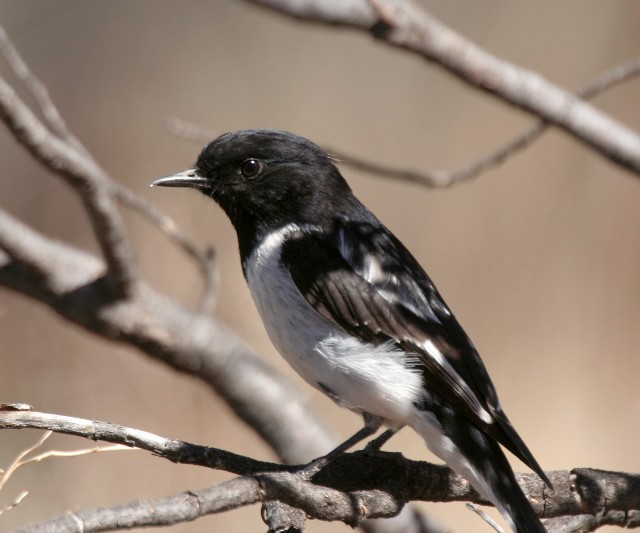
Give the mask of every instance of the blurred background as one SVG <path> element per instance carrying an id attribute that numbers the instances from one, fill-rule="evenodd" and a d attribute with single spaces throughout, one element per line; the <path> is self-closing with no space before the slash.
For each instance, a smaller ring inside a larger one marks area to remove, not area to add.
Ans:
<path id="1" fill-rule="evenodd" d="M 172 116 L 220 131 L 262 127 L 286 129 L 333 148 L 388 165 L 425 170 L 449 169 L 487 153 L 531 123 L 530 117 L 466 86 L 436 67 L 357 32 L 299 23 L 243 2 L 192 0 L 138 0 L 126 2 L 87 0 L 0 0 L 0 20 L 36 75 L 42 78 L 70 127 L 112 176 L 166 212 L 201 246 L 215 244 L 221 281 L 216 314 L 298 384 L 341 439 L 358 429 L 361 421 L 312 390 L 288 369 L 268 341 L 243 281 L 232 227 L 218 208 L 193 191 L 149 190 L 150 180 L 190 166 L 201 146 L 166 133 L 162 122 Z M 587 467 L 639 472 L 640 400 L 638 390 L 640 323 L 640 179 L 614 166 L 564 134 L 552 131 L 521 155 L 473 181 L 445 191 L 369 177 L 342 167 L 358 196 L 403 240 L 427 269 L 482 354 L 510 418 L 545 470 Z M 207 387 L 133 351 L 97 338 L 63 321 L 48 309 L 3 289 L 0 293 L 0 402 L 26 402 L 43 411 L 110 421 L 263 459 L 274 459 L 273 454 Z M 543 0 L 536 2 L 438 0 L 422 2 L 434 15 L 487 50 L 569 88 L 579 88 L 605 70 L 639 55 L 640 4 L 634 0 Z M 163 496 L 229 479 L 229 475 L 161 460 L 142 452 L 127 451 L 48 461 L 21 469 L 0 494 L 1 508 L 23 490 L 31 491 L 25 501 L 0 518 L 1 532 L 75 510 Z M 96 253 L 96 247 L 79 202 L 56 177 L 43 171 L 0 127 L 0 206 L 48 235 Z M 203 288 L 196 267 L 155 229 L 135 214 L 125 213 L 144 274 L 153 285 L 191 307 Z M 171 531 L 265 531 L 257 506 L 175 527 Z M 636 130 L 640 125 L 640 81 L 610 90 L 595 103 Z M 480 531 L 480 520 L 461 504 L 420 504 L 453 531 Z M 0 468 L 41 435 L 38 431 L 0 432 Z M 386 446 L 412 458 L 433 460 L 417 437 L 405 430 Z M 89 445 L 78 439 L 56 436 L 47 445 L 70 450 Z M 309 531 L 348 531 L 347 525 L 313 523 Z M 14 81 L 3 63 L 0 72 Z"/>

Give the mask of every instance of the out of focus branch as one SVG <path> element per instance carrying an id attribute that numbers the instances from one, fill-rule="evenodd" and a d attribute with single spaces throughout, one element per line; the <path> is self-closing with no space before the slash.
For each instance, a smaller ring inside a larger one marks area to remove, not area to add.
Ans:
<path id="1" fill-rule="evenodd" d="M 445 467 L 407 459 L 396 453 L 372 452 L 363 451 L 341 456 L 308 481 L 296 474 L 294 467 L 259 461 L 221 450 L 161 437 L 144 431 L 104 422 L 29 411 L 0 411 L 0 429 L 39 428 L 144 449 L 174 462 L 198 465 L 227 471 L 246 476 L 200 491 L 190 491 L 189 495 L 197 497 L 199 516 L 240 507 L 254 503 L 277 500 L 304 511 L 310 517 L 322 520 L 338 520 L 356 526 L 365 518 L 388 517 L 397 514 L 408 501 L 469 501 L 486 504 L 465 480 Z M 542 518 L 561 517 L 562 531 L 578 531 L 566 525 L 574 522 L 582 524 L 586 520 L 598 525 L 613 524 L 640 528 L 640 476 L 592 469 L 575 469 L 571 471 L 553 471 L 548 474 L 556 490 L 550 492 L 536 474 L 517 474 L 518 481 Z M 138 502 L 110 509 L 110 513 L 121 518 L 108 529 L 117 529 L 134 515 L 138 518 L 127 527 L 157 525 L 157 515 L 169 517 L 177 501 L 181 501 L 180 521 L 193 520 L 192 506 L 184 502 L 185 493 L 153 502 Z M 91 525 L 106 515 L 106 508 L 75 515 L 83 524 L 82 532 L 98 530 Z M 224 506 L 216 501 L 224 495 Z M 65 516 L 55 522 L 70 520 Z"/>
<path id="2" fill-rule="evenodd" d="M 205 312 L 211 309 L 215 298 L 216 284 L 216 273 L 213 262 L 213 249 L 209 250 L 204 254 L 200 253 L 187 236 L 183 234 L 174 222 L 166 215 L 122 185 L 107 178 L 104 185 L 111 188 L 111 193 L 124 204 L 147 218 L 179 246 L 189 256 L 197 262 L 205 281 L 205 289 L 200 305 L 201 311 Z M 45 129 L 49 127 L 52 136 L 58 137 L 60 141 L 68 146 L 71 151 L 75 151 L 95 168 L 97 164 L 83 145 L 71 132 L 50 97 L 47 88 L 31 71 L 9 38 L 5 30 L 0 25 L 0 51 L 15 75 L 32 95 L 47 123 L 41 126 Z M 130 263 L 133 257 L 124 250 L 120 255 L 124 259 L 128 257 Z M 107 215 L 107 219 L 118 213 L 111 209 Z M 93 175 L 84 177 L 94 181 L 99 178 Z M 115 233 L 116 240 L 123 235 Z M 84 189 L 80 185 L 80 192 Z M 105 172 L 100 170 L 98 174 Z"/>
<path id="3" fill-rule="evenodd" d="M 266 7 L 300 20 L 345 26 L 368 32 L 377 39 L 420 56 L 441 66 L 467 83 L 540 118 L 560 128 L 612 161 L 636 174 L 640 174 L 640 135 L 569 92 L 553 84 L 538 74 L 495 57 L 447 27 L 411 0 L 249 0 L 255 4 Z"/>
<path id="4" fill-rule="evenodd" d="M 46 127 L 26 105 L 4 79 L 0 78 L 0 117 L 19 142 L 46 168 L 60 175 L 78 193 L 84 204 L 106 263 L 107 271 L 106 280 L 113 297 L 120 298 L 129 296 L 134 292 L 139 278 L 136 265 L 124 225 L 109 191 L 108 178 L 105 172 L 90 156 L 50 132 Z"/>
<path id="5" fill-rule="evenodd" d="M 551 125 L 549 121 L 542 119 L 498 148 L 476 160 L 451 170 L 429 172 L 398 169 L 377 164 L 333 149 L 328 151 L 340 161 L 357 170 L 385 178 L 393 178 L 431 187 L 448 187 L 476 177 L 485 172 L 503 163 L 508 159 L 516 155 L 529 146 L 544 134 Z M 640 59 L 635 59 L 627 63 L 615 67 L 606 71 L 592 82 L 576 93 L 580 97 L 588 100 L 604 92 L 614 86 L 629 81 L 640 74 Z"/>
<path id="6" fill-rule="evenodd" d="M 87 151 L 77 138 L 71 133 L 62 117 L 53 103 L 46 87 L 32 72 L 15 47 L 2 26 L 0 26 L 0 51 L 14 74 L 23 84 L 32 95 L 53 134 L 57 136 L 63 141 L 87 155 Z"/>
<path id="7" fill-rule="evenodd" d="M 113 300 L 102 277 L 103 263 L 96 257 L 45 237 L 4 212 L 0 211 L 0 250 L 4 250 L 5 255 L 0 254 L 0 285 L 42 302 L 70 321 L 108 339 L 126 343 L 180 371 L 203 380 L 213 387 L 245 422 L 260 434 L 285 462 L 300 462 L 320 455 L 333 447 L 333 441 L 318 419 L 309 409 L 303 396 L 279 373 L 269 366 L 224 325 L 203 315 L 189 312 L 142 282 L 136 295 L 125 300 Z"/>
<path id="8" fill-rule="evenodd" d="M 123 185 L 111 180 L 110 185 L 116 198 L 126 206 L 143 216 L 180 248 L 185 254 L 196 262 L 202 276 L 204 284 L 204 289 L 197 309 L 202 313 L 208 313 L 214 308 L 218 286 L 217 269 L 215 263 L 215 255 L 214 248 L 210 247 L 203 252 L 199 250 L 189 237 L 185 235 L 172 218 L 165 214 Z"/>
<path id="9" fill-rule="evenodd" d="M 640 527 L 640 512 L 635 511 L 631 512 L 617 511 L 613 510 L 599 515 L 586 514 L 571 516 L 554 518 L 546 521 L 545 525 L 549 533 L 565 533 L 569 532 L 582 533 L 592 532 L 604 526 L 616 526 L 626 529 L 635 529 Z"/>
<path id="10" fill-rule="evenodd" d="M 485 172 L 503 163 L 529 146 L 538 139 L 547 131 L 551 124 L 545 120 L 540 120 L 503 145 L 478 159 L 450 170 L 424 171 L 401 169 L 375 163 L 331 147 L 325 147 L 326 151 L 332 155 L 338 163 L 344 164 L 354 169 L 376 176 L 404 181 L 430 187 L 448 187 L 476 177 Z M 581 98 L 590 99 L 619 84 L 629 81 L 640 74 L 640 59 L 635 59 L 629 62 L 609 69 L 576 93 Z M 215 131 L 200 125 L 187 122 L 173 117 L 165 121 L 165 129 L 173 135 L 202 144 L 208 143 L 218 135 Z"/>

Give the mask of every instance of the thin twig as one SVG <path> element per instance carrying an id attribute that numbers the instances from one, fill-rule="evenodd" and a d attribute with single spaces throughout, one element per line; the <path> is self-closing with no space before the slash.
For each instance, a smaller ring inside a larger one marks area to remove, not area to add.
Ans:
<path id="1" fill-rule="evenodd" d="M 24 450 L 14 459 L 6 470 L 0 470 L 1 475 L 0 480 L 0 492 L 6 484 L 15 473 L 19 469 L 29 464 L 40 462 L 52 457 L 76 457 L 96 453 L 100 453 L 114 451 L 129 450 L 133 448 L 119 444 L 115 444 L 108 446 L 99 446 L 75 450 L 63 451 L 65 450 L 50 450 L 31 457 L 26 457 L 32 452 L 43 445 L 54 432 L 49 429 L 34 445 Z"/>
<path id="2" fill-rule="evenodd" d="M 359 171 L 379 177 L 395 179 L 430 187 L 444 188 L 469 180 L 503 163 L 536 141 L 551 125 L 547 120 L 540 120 L 501 146 L 476 160 L 451 170 L 421 171 L 404 169 L 378 164 L 331 147 L 325 148 L 337 162 Z M 577 95 L 585 99 L 591 99 L 615 86 L 633 79 L 640 74 L 640 59 L 635 59 L 607 70 L 583 88 L 577 91 Z M 166 119 L 165 127 L 168 132 L 178 137 L 204 144 L 217 136 L 216 132 L 203 126 L 174 118 Z"/>
<path id="3" fill-rule="evenodd" d="M 214 139 L 219 136 L 219 133 L 213 130 L 197 124 L 186 121 L 176 117 L 168 117 L 163 122 L 163 128 L 169 133 L 175 136 L 186 140 L 193 141 L 201 145 L 206 145 Z"/>
<path id="4" fill-rule="evenodd" d="M 577 91 L 578 96 L 586 99 L 590 99 L 601 94 L 610 88 L 633 79 L 640 73 L 640 59 L 636 58 L 625 63 L 613 67 L 604 72 L 587 85 Z"/>
<path id="5" fill-rule="evenodd" d="M 180 248 L 185 254 L 196 262 L 203 279 L 204 289 L 198 305 L 199 312 L 208 313 L 214 310 L 218 286 L 218 273 L 215 260 L 215 251 L 212 246 L 201 252 L 193 242 L 179 227 L 173 219 L 120 183 L 111 181 L 110 185 L 118 200 L 128 207 L 141 215 L 148 220 Z"/>
<path id="6" fill-rule="evenodd" d="M 475 513 L 491 527 L 498 533 L 504 533 L 504 531 L 500 525 L 482 509 L 477 505 L 473 503 L 467 503 L 466 506 L 467 508 Z"/>
<path id="7" fill-rule="evenodd" d="M 87 153 L 86 149 L 68 128 L 64 120 L 53 103 L 46 87 L 32 72 L 15 47 L 2 26 L 0 24 L 0 53 L 4 56 L 7 63 L 18 80 L 20 80 L 32 95 L 53 133 L 78 150 Z"/>
<path id="8" fill-rule="evenodd" d="M 21 503 L 24 499 L 29 493 L 28 491 L 24 490 L 23 491 L 19 493 L 12 503 L 7 506 L 3 508 L 0 508 L 0 516 L 6 512 L 10 511 L 11 510 Z"/>
<path id="9" fill-rule="evenodd" d="M 24 458 L 30 453 L 44 444 L 53 433 L 53 431 L 49 430 L 37 440 L 35 444 L 23 450 L 18 454 L 7 468 L 2 472 L 2 476 L 0 478 L 0 490 L 1 490 L 14 473 L 22 464 Z"/>
<path id="10" fill-rule="evenodd" d="M 103 446 L 99 446 L 74 450 L 52 450 L 45 452 L 24 460 L 19 463 L 19 468 L 28 464 L 40 462 L 52 457 L 75 457 L 99 453 L 118 451 L 131 450 L 136 448 L 127 447 L 121 444 L 113 444 L 115 445 Z"/>

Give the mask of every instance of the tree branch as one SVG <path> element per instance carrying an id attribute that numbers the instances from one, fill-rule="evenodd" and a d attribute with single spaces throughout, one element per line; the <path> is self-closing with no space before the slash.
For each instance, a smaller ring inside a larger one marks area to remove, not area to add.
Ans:
<path id="1" fill-rule="evenodd" d="M 304 511 L 309 517 L 330 521 L 337 520 L 356 526 L 365 518 L 390 517 L 398 513 L 406 503 L 416 500 L 437 502 L 466 501 L 487 504 L 462 477 L 458 476 L 446 467 L 407 459 L 397 453 L 362 451 L 341 456 L 308 481 L 295 473 L 295 467 L 259 461 L 219 449 L 200 446 L 109 423 L 28 411 L 0 411 L 0 429 L 38 428 L 144 449 L 174 462 L 225 470 L 245 477 L 213 487 L 156 501 L 131 504 L 112 509 L 108 515 L 121 514 L 124 518 L 116 523 L 128 523 L 130 514 L 136 516 L 136 526 L 157 525 L 157 516 L 169 516 L 163 508 L 173 509 L 177 498 L 185 508 L 180 511 L 181 520 L 192 520 L 191 504 L 183 500 L 189 495 L 197 497 L 199 513 L 208 514 L 259 502 L 277 500 Z M 550 492 L 536 474 L 517 474 L 518 480 L 539 515 L 544 518 L 563 517 L 554 527 L 560 524 L 569 532 L 567 524 L 588 522 L 594 525 L 614 524 L 640 528 L 640 476 L 601 470 L 580 468 L 571 470 L 547 472 L 556 490 Z M 104 509 L 75 515 L 83 522 L 86 531 L 95 531 L 87 526 L 106 514 Z M 143 522 L 141 517 L 145 508 L 157 510 Z M 225 491 L 224 505 L 216 502 Z M 235 497 L 231 499 L 226 491 L 234 492 Z"/>
<path id="2" fill-rule="evenodd" d="M 11 41 L 4 28 L 0 25 L 0 51 L 14 74 L 31 93 L 54 135 L 58 136 L 61 140 L 72 146 L 87 155 L 88 153 L 85 148 L 75 136 L 71 133 L 62 117 L 53 103 L 45 86 L 32 72 Z"/>
<path id="3" fill-rule="evenodd" d="M 114 531 L 134 528 L 168 526 L 193 521 L 201 517 L 234 509 L 258 502 L 260 498 L 260 486 L 255 478 L 237 478 L 230 481 L 199 490 L 188 491 L 164 498 L 153 500 L 132 502 L 117 506 L 100 508 L 79 512 L 72 512 L 51 521 L 19 529 L 14 533 L 41 533 L 45 530 L 49 533 L 86 533 L 104 531 Z"/>
<path id="4" fill-rule="evenodd" d="M 548 121 L 543 119 L 537 122 L 498 148 L 478 159 L 454 169 L 429 172 L 399 169 L 377 164 L 333 149 L 328 149 L 339 161 L 359 171 L 365 172 L 379 177 L 396 179 L 431 187 L 448 187 L 476 177 L 481 174 L 503 163 L 508 159 L 516 155 L 529 146 L 544 134 L 551 125 Z M 640 59 L 635 59 L 627 63 L 609 69 L 576 93 L 581 98 L 590 99 L 602 93 L 612 87 L 630 80 L 640 74 Z"/>
<path id="5" fill-rule="evenodd" d="M 51 133 L 24 103 L 4 79 L 0 77 L 0 117 L 21 144 L 46 168 L 55 172 L 78 192 L 84 204 L 103 255 L 106 261 L 108 286 L 115 296 L 120 298 L 130 296 L 134 291 L 139 278 L 132 251 L 123 222 L 112 199 L 108 184 L 109 178 L 91 157 L 75 148 Z"/>
<path id="6" fill-rule="evenodd" d="M 119 201 L 145 218 L 149 221 L 179 247 L 187 256 L 192 258 L 198 266 L 204 281 L 204 289 L 197 309 L 202 313 L 208 313 L 214 309 L 218 284 L 217 270 L 215 263 L 215 252 L 213 247 L 209 247 L 202 253 L 191 240 L 177 225 L 172 219 L 123 185 L 113 181 L 109 181 L 114 193 Z"/>
<path id="7" fill-rule="evenodd" d="M 496 149 L 474 161 L 450 170 L 424 171 L 401 169 L 375 163 L 331 147 L 324 147 L 338 162 L 354 169 L 378 177 L 395 179 L 429 187 L 448 187 L 472 179 L 504 162 L 522 151 L 542 136 L 551 125 L 547 120 L 540 120 Z M 607 70 L 576 93 L 581 98 L 590 99 L 599 95 L 616 85 L 629 81 L 640 74 L 640 59 L 635 59 Z M 216 136 L 216 132 L 203 126 L 173 117 L 165 121 L 165 129 L 175 136 L 202 144 L 208 143 Z"/>
<path id="8" fill-rule="evenodd" d="M 201 312 L 210 311 L 214 304 L 217 281 L 213 260 L 213 249 L 207 250 L 204 254 L 200 253 L 187 236 L 183 234 L 171 219 L 125 187 L 125 186 L 111 180 L 105 174 L 104 186 L 111 188 L 111 192 L 122 202 L 147 218 L 182 248 L 185 253 L 196 261 L 204 278 L 205 288 L 200 304 Z M 31 71 L 11 41 L 4 28 L 0 25 L 0 51 L 15 75 L 32 94 L 52 133 L 71 149 L 77 151 L 79 156 L 84 158 L 94 169 L 98 167 L 91 155 L 82 144 L 71 132 L 49 95 L 47 88 Z M 122 225 L 117 210 L 111 209 L 106 215 L 106 220 L 98 221 L 101 230 L 105 222 L 108 229 L 113 225 Z M 123 269 L 134 268 L 132 254 L 123 249 L 113 260 L 117 262 L 124 261 Z M 113 228 L 115 234 L 111 240 L 122 241 L 124 236 L 124 229 Z M 85 181 L 100 181 L 97 177 L 84 175 Z M 93 200 L 88 199 L 87 210 L 92 213 Z M 130 272 L 130 282 L 134 281 L 133 272 Z M 23 111 L 24 118 L 29 119 L 28 113 Z M 85 187 L 80 186 L 78 190 L 82 193 Z M 102 233 L 98 230 L 97 237 L 101 238 Z M 100 168 L 96 174 L 105 173 Z M 106 246 L 111 250 L 111 241 Z M 122 246 L 127 246 L 125 238 Z M 116 271 L 121 267 L 116 264 Z M 48 128 L 41 124 L 43 130 Z"/>
<path id="9" fill-rule="evenodd" d="M 124 301 L 114 299 L 104 287 L 103 264 L 98 258 L 41 235 L 4 212 L 0 211 L 0 248 L 6 252 L 5 258 L 0 257 L 0 285 L 42 302 L 70 321 L 108 339 L 126 343 L 180 371 L 203 380 L 213 387 L 240 417 L 264 438 L 284 462 L 302 462 L 320 455 L 333 447 L 334 442 L 324 426 L 308 407 L 303 395 L 279 373 L 268 365 L 223 324 L 203 315 L 191 313 L 143 283 L 135 295 Z"/>
<path id="10" fill-rule="evenodd" d="M 39 429 L 52 431 L 57 433 L 76 436 L 92 440 L 113 443 L 149 451 L 154 455 L 177 463 L 201 466 L 225 471 L 239 475 L 251 475 L 259 472 L 291 470 L 290 466 L 256 460 L 215 448 L 197 445 L 174 439 L 169 439 L 144 431 L 107 422 L 32 411 L 4 411 L 0 409 L 0 429 Z"/>
<path id="11" fill-rule="evenodd" d="M 396 1 L 380 0 L 249 0 L 255 4 L 266 7 L 300 20 L 350 27 L 368 32 L 377 39 L 420 56 L 441 66 L 465 82 L 517 107 L 533 114 L 562 129 L 613 162 L 640 175 L 640 137 L 637 133 L 565 90 L 551 83 L 538 74 L 493 56 L 444 25 L 425 10 L 409 0 Z"/>

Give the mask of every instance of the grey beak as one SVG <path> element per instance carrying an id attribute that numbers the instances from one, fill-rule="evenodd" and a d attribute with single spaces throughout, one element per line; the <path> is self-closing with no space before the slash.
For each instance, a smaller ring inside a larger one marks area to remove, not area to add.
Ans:
<path id="1" fill-rule="evenodd" d="M 209 181 L 205 178 L 198 175 L 196 169 L 190 169 L 183 172 L 173 175 L 160 178 L 152 182 L 150 186 L 177 187 L 203 189 L 208 187 Z"/>

